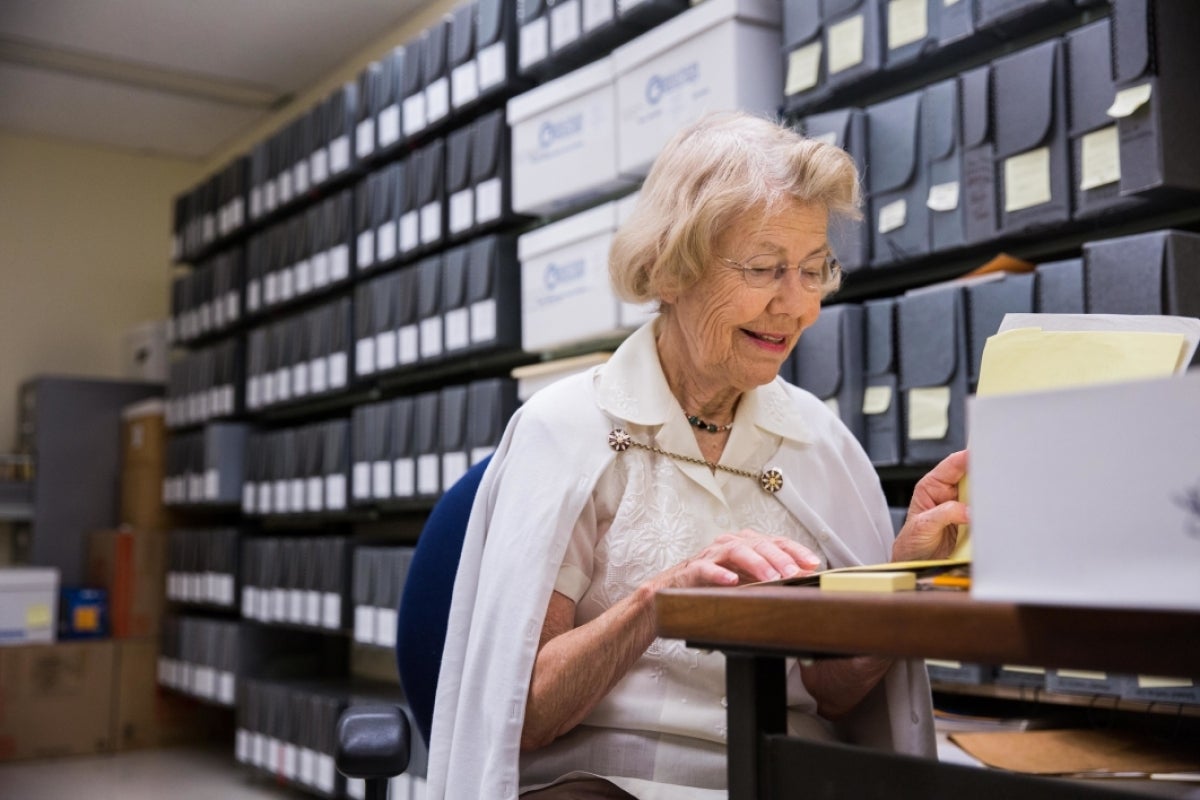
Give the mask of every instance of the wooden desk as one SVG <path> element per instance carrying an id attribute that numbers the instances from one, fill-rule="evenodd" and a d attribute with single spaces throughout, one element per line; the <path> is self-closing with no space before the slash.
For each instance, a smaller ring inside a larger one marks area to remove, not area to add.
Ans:
<path id="1" fill-rule="evenodd" d="M 804 794 L 821 798 L 898 797 L 905 791 L 923 797 L 1021 798 L 1132 796 L 1081 785 L 950 765 L 845 746 L 801 742 L 786 736 L 784 657 L 870 654 L 916 658 L 937 658 L 986 663 L 1015 663 L 1056 668 L 1078 668 L 1163 675 L 1200 676 L 1200 614 L 1028 606 L 975 601 L 965 592 L 907 592 L 891 594 L 825 593 L 813 588 L 764 586 L 733 589 L 668 590 L 657 594 L 657 628 L 660 636 L 685 640 L 694 647 L 724 650 L 727 660 L 729 783 L 731 800 L 760 800 Z"/>

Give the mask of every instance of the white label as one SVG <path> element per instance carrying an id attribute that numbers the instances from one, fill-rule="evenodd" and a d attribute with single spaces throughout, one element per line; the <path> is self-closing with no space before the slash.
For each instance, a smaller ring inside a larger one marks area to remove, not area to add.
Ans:
<path id="1" fill-rule="evenodd" d="M 316 752 L 306 747 L 299 750 L 299 764 L 298 779 L 300 783 L 310 786 L 314 784 L 316 780 Z"/>
<path id="2" fill-rule="evenodd" d="M 193 688 L 196 694 L 209 699 L 215 698 L 216 694 L 216 674 L 213 668 L 206 666 L 197 666 L 193 676 L 194 679 Z"/>
<path id="3" fill-rule="evenodd" d="M 266 738 L 263 734 L 256 732 L 251 732 L 251 763 L 256 766 L 265 766 L 267 762 L 267 742 Z"/>
<path id="4" fill-rule="evenodd" d="M 443 118 L 450 112 L 450 89 L 448 80 L 445 76 L 436 79 L 425 88 L 426 108 L 426 118 L 427 124 L 431 124 Z"/>
<path id="5" fill-rule="evenodd" d="M 1138 675 L 1136 679 L 1138 688 L 1141 689 L 1190 689 L 1195 685 L 1192 680 L 1185 678 L 1179 678 L 1156 676 Z"/>
<path id="6" fill-rule="evenodd" d="M 273 272 L 265 275 L 265 283 L 264 300 L 266 305 L 274 305 L 278 300 L 278 277 L 277 273 Z"/>
<path id="7" fill-rule="evenodd" d="M 522 27 L 520 31 L 519 52 L 519 64 L 523 68 L 539 63 L 547 58 L 548 52 L 548 20 L 543 16 L 535 19 Z"/>
<path id="8" fill-rule="evenodd" d="M 864 17 L 860 14 L 841 21 L 830 26 L 827 32 L 828 40 L 828 73 L 832 75 L 852 67 L 862 62 L 863 58 L 864 32 Z"/>
<path id="9" fill-rule="evenodd" d="M 276 400 L 276 386 L 274 377 L 274 373 L 261 375 L 259 378 L 259 384 L 261 405 L 272 405 Z"/>
<path id="10" fill-rule="evenodd" d="M 236 698 L 236 691 L 235 693 L 236 682 L 234 674 L 227 671 L 222 671 L 218 677 L 218 682 L 217 699 L 222 704 L 231 706 L 235 704 Z"/>
<path id="11" fill-rule="evenodd" d="M 271 600 L 270 618 L 277 621 L 285 621 L 287 618 L 288 595 L 287 590 L 281 587 L 273 587 L 270 592 Z"/>
<path id="12" fill-rule="evenodd" d="M 374 606 L 356 605 L 354 619 L 354 637 L 356 642 L 371 644 L 375 643 L 376 621 L 376 610 Z"/>
<path id="13" fill-rule="evenodd" d="M 437 494 L 440 488 L 439 482 L 439 454 L 421 454 L 417 460 L 417 488 L 419 493 L 426 495 Z"/>
<path id="14" fill-rule="evenodd" d="M 242 590 L 241 609 L 241 613 L 247 617 L 254 618 L 257 612 L 257 589 L 252 586 L 244 585 Z"/>
<path id="15" fill-rule="evenodd" d="M 307 590 L 303 592 L 303 603 L 304 607 L 303 620 L 304 623 L 311 626 L 319 626 L 321 623 L 321 594 L 315 590 Z"/>
<path id="16" fill-rule="evenodd" d="M 235 598 L 235 583 L 234 576 L 229 574 L 221 574 L 217 576 L 216 587 L 216 601 L 219 605 L 226 606 L 233 606 Z"/>
<path id="17" fill-rule="evenodd" d="M 312 393 L 317 394 L 327 391 L 328 387 L 328 363 L 326 358 L 317 358 L 310 361 L 309 368 L 309 372 L 310 388 Z"/>
<path id="18" fill-rule="evenodd" d="M 397 622 L 397 610 L 393 608 L 376 608 L 376 619 L 375 644 L 382 646 L 392 648 L 396 646 Z"/>
<path id="19" fill-rule="evenodd" d="M 442 235 L 442 206 L 439 201 L 426 204 L 420 211 L 420 239 L 422 244 L 429 244 L 438 241 Z"/>
<path id="20" fill-rule="evenodd" d="M 371 465 L 369 462 L 357 462 L 353 465 L 352 472 L 352 486 L 353 496 L 355 500 L 365 500 L 370 499 L 371 493 L 370 471 Z"/>
<path id="21" fill-rule="evenodd" d="M 375 342 L 374 337 L 370 337 L 358 340 L 356 347 L 356 373 L 359 375 L 369 375 L 375 371 L 375 361 L 374 357 L 375 347 Z"/>
<path id="22" fill-rule="evenodd" d="M 291 397 L 291 370 L 287 367 L 281 367 L 275 374 L 275 390 L 276 396 L 279 401 L 288 401 Z"/>
<path id="23" fill-rule="evenodd" d="M 468 455 L 464 452 L 452 452 L 443 454 L 441 459 L 442 473 L 442 486 L 447 487 L 453 486 L 466 472 L 469 467 Z"/>
<path id="24" fill-rule="evenodd" d="M 1047 203 L 1052 199 L 1050 175 L 1050 151 L 1048 147 L 1041 147 L 1006 159 L 1004 163 L 1005 212 L 1009 213 Z"/>
<path id="25" fill-rule="evenodd" d="M 357 239 L 357 247 L 356 251 L 357 259 L 357 269 L 362 270 L 369 268 L 374 262 L 374 229 L 359 232 Z"/>
<path id="26" fill-rule="evenodd" d="M 393 484 L 394 492 L 397 497 L 412 497 L 415 493 L 416 488 L 415 475 L 415 462 L 412 458 L 396 459 L 393 464 Z"/>
<path id="27" fill-rule="evenodd" d="M 292 180 L 292 175 L 290 170 L 286 170 L 277 177 L 279 200 L 280 204 L 286 204 L 291 200 L 293 195 Z"/>
<path id="28" fill-rule="evenodd" d="M 361 158 L 369 155 L 374 151 L 375 145 L 375 126 L 373 118 L 368 118 L 359 122 L 356 131 L 355 153 Z"/>
<path id="29" fill-rule="evenodd" d="M 376 461 L 371 465 L 372 469 L 372 481 L 371 494 L 376 499 L 387 499 L 391 497 L 392 482 L 391 465 L 390 461 Z"/>
<path id="30" fill-rule="evenodd" d="M 551 51 L 557 51 L 577 40 L 580 35 L 580 13 L 578 0 L 568 0 L 549 9 L 551 18 Z"/>
<path id="31" fill-rule="evenodd" d="M 204 478 L 204 498 L 210 501 L 214 501 L 218 498 L 219 480 L 219 472 L 214 468 L 206 471 Z"/>
<path id="32" fill-rule="evenodd" d="M 202 475 L 198 474 L 192 474 L 188 476 L 187 489 L 187 497 L 190 502 L 197 502 L 204 500 L 204 480 Z"/>
<path id="33" fill-rule="evenodd" d="M 346 793 L 350 800 L 365 800 L 366 793 L 365 780 L 356 778 L 347 778 L 346 783 Z M 388 785 L 388 791 L 392 792 L 390 779 Z"/>
<path id="34" fill-rule="evenodd" d="M 282 747 L 282 766 L 281 773 L 286 780 L 294 780 L 298 772 L 298 754 L 296 746 L 291 743 L 284 743 Z"/>
<path id="35" fill-rule="evenodd" d="M 313 256 L 311 260 L 311 267 L 312 273 L 311 277 L 312 287 L 315 289 L 320 289 L 329 283 L 330 260 L 328 251 L 324 251 Z"/>
<path id="36" fill-rule="evenodd" d="M 321 477 L 309 477 L 306 482 L 307 489 L 306 494 L 306 510 L 310 512 L 318 512 L 324 510 L 324 482 Z"/>
<path id="37" fill-rule="evenodd" d="M 263 191 L 261 186 L 256 186 L 251 189 L 250 212 L 252 218 L 258 218 L 263 212 Z"/>
<path id="38" fill-rule="evenodd" d="M 289 492 L 290 496 L 289 505 L 290 509 L 295 513 L 299 513 L 305 511 L 305 489 L 304 480 L 299 478 L 289 480 Z"/>
<path id="39" fill-rule="evenodd" d="M 398 332 L 398 360 L 400 364 L 405 365 L 416 362 L 419 358 L 418 339 L 418 328 L 416 324 L 403 326 Z"/>
<path id="40" fill-rule="evenodd" d="M 582 25 L 584 32 L 589 32 L 600 26 L 613 21 L 614 15 L 613 0 L 584 0 Z"/>
<path id="41" fill-rule="evenodd" d="M 485 90 L 504 81 L 506 77 L 506 50 L 504 41 L 500 41 L 480 50 L 477 56 L 478 72 L 478 86 L 481 91 Z"/>
<path id="42" fill-rule="evenodd" d="M 349 245 L 345 244 L 340 244 L 331 249 L 330 254 L 330 282 L 335 282 L 343 280 L 349 277 L 350 271 L 349 267 L 350 259 Z"/>
<path id="43" fill-rule="evenodd" d="M 235 737 L 235 758 L 240 763 L 248 763 L 250 754 L 250 740 L 248 731 L 242 728 L 238 728 Z"/>
<path id="44" fill-rule="evenodd" d="M 221 390 L 221 406 L 224 410 L 223 413 L 228 414 L 233 414 L 235 409 L 234 406 L 234 388 L 232 384 L 226 384 Z"/>
<path id="45" fill-rule="evenodd" d="M 347 169 L 350 165 L 350 143 L 348 135 L 341 135 L 329 144 L 329 169 L 330 173 L 335 175 Z"/>
<path id="46" fill-rule="evenodd" d="M 381 147 L 388 147 L 400 139 L 400 108 L 398 104 L 392 104 L 381 112 L 379 118 L 379 143 Z"/>
<path id="47" fill-rule="evenodd" d="M 487 446 L 473 448 L 471 451 L 471 465 L 473 466 L 478 464 L 484 459 L 495 452 L 495 447 Z"/>
<path id="48" fill-rule="evenodd" d="M 274 505 L 277 513 L 287 513 L 291 510 L 289 486 L 288 482 L 284 480 L 276 480 L 273 484 L 273 489 Z"/>
<path id="49" fill-rule="evenodd" d="M 1056 672 L 1057 677 L 1070 679 L 1096 681 L 1102 681 L 1107 680 L 1107 673 L 1096 671 L 1058 669 Z"/>
<path id="50" fill-rule="evenodd" d="M 890 51 L 924 39 L 928 36 L 927 18 L 927 0 L 890 0 L 888 5 L 887 26 L 887 46 Z"/>
<path id="51" fill-rule="evenodd" d="M 325 592 L 322 597 L 322 626 L 329 629 L 338 629 L 341 625 L 341 595 L 331 592 Z"/>
<path id="52" fill-rule="evenodd" d="M 1115 124 L 1084 135 L 1081 142 L 1081 176 L 1080 189 L 1085 191 L 1106 185 L 1118 182 L 1120 178 L 1120 148 L 1117 127 Z"/>
<path id="53" fill-rule="evenodd" d="M 332 474 L 326 476 L 326 494 L 327 506 L 329 510 L 343 510 L 346 506 L 346 476 L 342 474 Z"/>
<path id="54" fill-rule="evenodd" d="M 421 91 L 405 99 L 403 105 L 403 128 L 406 136 L 411 136 L 426 128 L 425 95 Z"/>
<path id="55" fill-rule="evenodd" d="M 288 589 L 288 606 L 287 621 L 296 624 L 302 623 L 304 616 L 304 598 L 302 592 L 298 589 Z"/>
<path id="56" fill-rule="evenodd" d="M 475 344 L 494 342 L 497 337 L 497 305 L 494 299 L 489 298 L 473 303 L 470 307 L 470 334 L 471 342 Z"/>
<path id="57" fill-rule="evenodd" d="M 240 315 L 239 302 L 239 294 L 236 290 L 232 290 L 225 295 L 225 315 L 228 325 L 236 322 Z"/>
<path id="58" fill-rule="evenodd" d="M 344 387 L 347 381 L 347 363 L 348 361 L 346 352 L 338 352 L 328 355 L 328 384 L 330 389 L 336 389 Z"/>
<path id="59" fill-rule="evenodd" d="M 295 294 L 294 287 L 294 271 L 290 268 L 285 268 L 279 272 L 279 298 L 280 302 L 285 302 L 293 298 Z"/>
<path id="60" fill-rule="evenodd" d="M 296 163 L 293 168 L 293 180 L 297 196 L 301 195 L 307 192 L 309 188 L 309 170 L 307 158 L 304 160 Z"/>
<path id="61" fill-rule="evenodd" d="M 469 311 L 466 307 L 449 311 L 445 315 L 445 350 L 452 351 L 465 348 L 470 344 L 469 327 Z"/>
<path id="62" fill-rule="evenodd" d="M 865 388 L 862 408 L 862 412 L 867 415 L 875 415 L 887 411 L 891 404 L 892 390 L 890 386 L 869 386 Z"/>
<path id="63" fill-rule="evenodd" d="M 268 180 L 264 187 L 264 209 L 269 212 L 274 210 L 278 204 L 277 193 L 277 187 L 274 180 Z"/>
<path id="64" fill-rule="evenodd" d="M 788 56 L 787 69 L 784 92 L 786 96 L 794 95 L 812 88 L 818 84 L 820 60 L 823 46 L 819 40 L 792 51 Z"/>
<path id="65" fill-rule="evenodd" d="M 1152 84 L 1146 83 L 1137 86 L 1131 87 L 1118 91 L 1113 102 L 1106 112 L 1109 117 L 1118 119 L 1130 116 L 1149 100 L 1152 95 Z"/>
<path id="66" fill-rule="evenodd" d="M 912 388 L 908 390 L 908 439 L 912 441 L 934 441 L 944 439 L 949 429 L 949 410 L 951 391 L 949 386 Z"/>
<path id="67" fill-rule="evenodd" d="M 379 371 L 394 369 L 397 364 L 397 344 L 395 331 L 386 331 L 376 336 L 376 366 Z"/>
<path id="68" fill-rule="evenodd" d="M 474 195 L 472 187 L 451 194 L 449 205 L 449 228 L 451 233 L 459 233 L 467 230 L 474 224 Z"/>
<path id="69" fill-rule="evenodd" d="M 906 219 L 906 201 L 903 197 L 884 206 L 879 210 L 878 221 L 878 231 L 882 234 L 895 230 L 904 226 Z"/>
<path id="70" fill-rule="evenodd" d="M 400 223 L 399 243 L 401 251 L 408 252 L 418 247 L 420 243 L 419 236 L 419 214 L 416 210 L 405 213 L 401 218 Z"/>
<path id="71" fill-rule="evenodd" d="M 297 263 L 293 268 L 292 272 L 295 288 L 296 295 L 303 295 L 309 293 L 312 289 L 312 272 L 311 261 L 306 259 Z"/>
<path id="72" fill-rule="evenodd" d="M 328 151 L 326 147 L 321 147 L 314 151 L 310 159 L 310 176 L 313 182 L 317 184 L 322 183 L 328 179 L 329 171 L 329 164 Z"/>
<path id="73" fill-rule="evenodd" d="M 422 358 L 433 358 L 441 355 L 443 350 L 442 345 L 442 322 L 441 317 L 431 317 L 420 321 L 420 354 Z"/>
<path id="74" fill-rule="evenodd" d="M 303 362 L 292 367 L 292 382 L 293 394 L 298 397 L 305 397 L 309 392 L 309 366 L 307 362 Z"/>
<path id="75" fill-rule="evenodd" d="M 325 754 L 319 754 L 317 761 L 317 779 L 316 784 L 318 789 L 328 794 L 333 792 L 334 788 L 335 768 L 332 756 Z"/>
<path id="76" fill-rule="evenodd" d="M 272 501 L 271 483 L 263 481 L 259 483 L 257 487 L 258 495 L 257 510 L 259 514 L 267 514 L 272 513 L 273 504 Z"/>
<path id="77" fill-rule="evenodd" d="M 474 100 L 478 95 L 478 75 L 476 62 L 472 60 L 454 68 L 451 74 L 452 101 L 455 108 L 459 108 Z"/>
<path id="78" fill-rule="evenodd" d="M 500 218 L 502 210 L 502 184 L 500 178 L 493 178 L 482 182 L 475 187 L 476 223 L 481 224 Z"/>
<path id="79" fill-rule="evenodd" d="M 397 251 L 397 228 L 395 220 L 390 220 L 380 225 L 376 232 L 376 254 L 379 262 L 386 262 L 396 257 Z"/>
<path id="80" fill-rule="evenodd" d="M 958 206 L 959 198 L 959 181 L 952 181 L 931 186 L 927 200 L 927 207 L 935 211 L 943 212 L 955 210 Z"/>

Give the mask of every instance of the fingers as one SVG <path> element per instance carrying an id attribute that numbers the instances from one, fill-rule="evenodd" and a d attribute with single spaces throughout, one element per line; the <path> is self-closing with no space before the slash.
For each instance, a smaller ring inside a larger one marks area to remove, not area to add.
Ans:
<path id="1" fill-rule="evenodd" d="M 966 475 L 968 460 L 968 450 L 961 450 L 949 455 L 936 465 L 926 476 L 942 483 L 955 485 Z"/>
<path id="2" fill-rule="evenodd" d="M 717 549 L 710 555 L 719 563 L 740 573 L 749 580 L 755 581 L 772 580 L 794 576 L 806 571 L 811 571 L 820 565 L 820 559 L 809 549 L 785 537 L 767 537 L 750 530 L 744 530 L 734 534 L 727 534 L 719 538 L 715 544 Z"/>
<path id="3" fill-rule="evenodd" d="M 957 525 L 969 523 L 969 510 L 966 504 L 956 501 L 948 501 L 917 514 L 910 515 L 896 540 L 893 550 L 893 560 L 903 561 L 946 557 L 953 551 L 957 541 Z"/>

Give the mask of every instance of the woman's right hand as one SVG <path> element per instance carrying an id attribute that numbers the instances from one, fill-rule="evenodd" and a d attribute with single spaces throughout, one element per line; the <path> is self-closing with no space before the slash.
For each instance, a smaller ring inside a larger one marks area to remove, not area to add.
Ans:
<path id="1" fill-rule="evenodd" d="M 767 536 L 750 529 L 723 534 L 695 555 L 663 572 L 652 581 L 657 589 L 711 586 L 733 586 L 742 583 L 776 580 L 813 572 L 820 566 L 820 559 L 811 550 L 785 537 Z"/>

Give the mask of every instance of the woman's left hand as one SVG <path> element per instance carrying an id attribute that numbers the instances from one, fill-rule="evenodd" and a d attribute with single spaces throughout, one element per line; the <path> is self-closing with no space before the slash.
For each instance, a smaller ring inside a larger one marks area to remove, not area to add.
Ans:
<path id="1" fill-rule="evenodd" d="M 967 451 L 963 449 L 946 457 L 917 483 L 904 525 L 896 539 L 892 551 L 892 561 L 918 560 L 947 558 L 953 551 L 957 542 L 957 525 L 969 523 L 968 505 L 958 500 L 958 483 L 965 476 L 967 467 Z"/>

